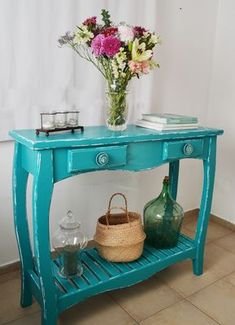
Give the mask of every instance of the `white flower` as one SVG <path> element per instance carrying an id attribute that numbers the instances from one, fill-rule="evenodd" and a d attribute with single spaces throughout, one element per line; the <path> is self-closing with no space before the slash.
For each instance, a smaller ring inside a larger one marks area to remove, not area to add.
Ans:
<path id="1" fill-rule="evenodd" d="M 154 32 L 152 35 L 151 33 L 150 43 L 155 44 L 160 44 L 161 42 L 160 36 L 155 34 Z"/>
<path id="2" fill-rule="evenodd" d="M 118 31 L 120 38 L 120 40 L 127 43 L 128 42 L 133 40 L 134 38 L 134 32 L 132 27 L 127 25 L 124 23 L 120 23 L 118 27 Z"/>
<path id="3" fill-rule="evenodd" d="M 148 32 L 144 32 L 143 34 L 144 38 L 146 38 L 150 36 L 149 43 L 152 44 L 157 45 L 155 44 L 160 44 L 161 42 L 160 36 L 155 34 L 156 33 L 151 33 L 147 31 Z"/>
<path id="4" fill-rule="evenodd" d="M 78 45 L 87 43 L 89 41 L 94 37 L 94 34 L 87 29 L 89 28 L 85 25 L 81 25 L 77 30 L 74 35 L 75 35 L 74 38 L 73 42 Z"/>
<path id="5" fill-rule="evenodd" d="M 144 43 L 139 43 L 139 40 L 137 39 L 134 40 L 132 47 L 132 60 L 137 62 L 141 62 L 149 60 L 152 56 L 153 55 L 153 51 L 151 50 L 146 50 L 146 44 Z"/>

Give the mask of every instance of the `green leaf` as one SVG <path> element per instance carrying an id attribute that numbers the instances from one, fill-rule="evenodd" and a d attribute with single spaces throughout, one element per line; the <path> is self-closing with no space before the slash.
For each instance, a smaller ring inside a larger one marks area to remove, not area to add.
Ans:
<path id="1" fill-rule="evenodd" d="M 112 21 L 110 19 L 110 15 L 108 10 L 102 9 L 101 12 L 102 20 L 104 24 L 104 27 L 110 27 L 112 25 Z"/>

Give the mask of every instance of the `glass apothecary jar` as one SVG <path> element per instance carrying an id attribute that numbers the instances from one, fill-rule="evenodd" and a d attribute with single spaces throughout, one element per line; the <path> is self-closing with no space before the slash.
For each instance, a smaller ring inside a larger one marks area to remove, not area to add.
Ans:
<path id="1" fill-rule="evenodd" d="M 87 244 L 87 238 L 85 234 L 81 231 L 80 227 L 81 225 L 76 219 L 71 211 L 68 211 L 66 216 L 61 220 L 59 227 L 55 233 L 52 239 L 52 244 L 56 252 L 60 255 L 61 263 L 60 272 L 62 276 L 67 277 L 71 277 L 77 275 L 81 275 L 83 271 L 81 262 L 80 257 L 81 250 L 85 248 Z"/>
<path id="2" fill-rule="evenodd" d="M 164 178 L 162 191 L 157 198 L 152 200 L 145 205 L 144 210 L 144 230 L 146 234 L 146 241 L 151 245 L 157 248 L 168 248 L 176 246 L 178 241 L 184 214 L 182 207 L 172 198 L 169 189 L 169 176 Z"/>

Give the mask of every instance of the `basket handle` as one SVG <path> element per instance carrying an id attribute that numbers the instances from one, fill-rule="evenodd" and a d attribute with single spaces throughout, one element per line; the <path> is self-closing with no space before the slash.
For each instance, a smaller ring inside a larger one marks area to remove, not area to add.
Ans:
<path id="1" fill-rule="evenodd" d="M 109 226 L 109 222 L 108 218 L 110 215 L 110 211 L 114 209 L 119 209 L 123 210 L 126 214 L 127 220 L 130 225 L 130 220 L 128 211 L 127 206 L 127 200 L 124 194 L 117 192 L 118 193 L 114 193 L 111 197 L 109 201 L 108 208 L 106 215 L 105 215 L 107 226 Z M 111 207 L 111 204 L 114 197 L 118 195 L 121 196 L 122 196 L 124 200 L 125 204 L 125 208 L 121 207 Z"/>

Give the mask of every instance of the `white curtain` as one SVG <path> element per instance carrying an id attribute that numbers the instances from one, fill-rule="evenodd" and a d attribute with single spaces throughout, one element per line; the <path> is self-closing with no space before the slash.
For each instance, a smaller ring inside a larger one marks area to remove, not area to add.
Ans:
<path id="1" fill-rule="evenodd" d="M 8 139 L 7 133 L 10 129 L 38 127 L 40 122 L 39 114 L 41 110 L 61 109 L 72 105 L 80 110 L 80 121 L 82 125 L 95 125 L 104 123 L 104 81 L 98 71 L 94 69 L 92 65 L 84 61 L 68 48 L 59 48 L 57 44 L 58 37 L 82 22 L 86 18 L 95 15 L 99 16 L 101 9 L 105 8 L 110 11 L 113 21 L 117 22 L 124 21 L 134 25 L 141 25 L 152 30 L 157 30 L 156 13 L 156 0 L 46 0 L 0 0 L 0 140 Z M 140 80 L 136 80 L 131 84 L 130 99 L 130 121 L 134 121 L 143 111 L 150 111 L 154 98 L 154 76 L 156 71 Z"/>

